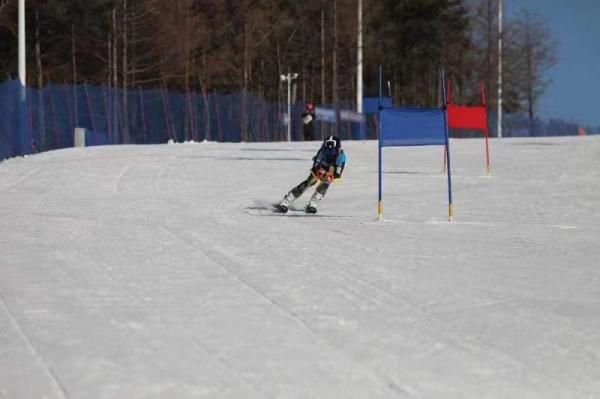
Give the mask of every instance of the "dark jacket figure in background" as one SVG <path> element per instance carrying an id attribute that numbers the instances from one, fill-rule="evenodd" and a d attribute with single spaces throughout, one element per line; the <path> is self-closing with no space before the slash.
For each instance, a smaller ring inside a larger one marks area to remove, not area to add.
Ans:
<path id="1" fill-rule="evenodd" d="M 310 187 L 319 182 L 319 183 L 306 208 L 306 213 L 317 213 L 318 202 L 324 197 L 332 181 L 341 177 L 346 161 L 346 157 L 344 152 L 341 148 L 341 140 L 335 136 L 330 136 L 323 141 L 319 150 L 313 158 L 313 165 L 311 169 L 311 173 L 307 178 L 285 195 L 277 206 L 278 210 L 284 213 L 288 211 L 289 204 L 299 197 Z"/>
<path id="2" fill-rule="evenodd" d="M 314 139 L 314 122 L 316 117 L 315 114 L 314 104 L 312 102 L 308 102 L 304 111 L 301 115 L 303 123 L 303 135 L 305 141 L 310 141 Z"/>

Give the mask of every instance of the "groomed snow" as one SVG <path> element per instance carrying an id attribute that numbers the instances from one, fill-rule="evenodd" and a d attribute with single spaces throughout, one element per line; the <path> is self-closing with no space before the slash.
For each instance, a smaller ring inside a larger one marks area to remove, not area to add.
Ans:
<path id="1" fill-rule="evenodd" d="M 0 398 L 444 398 L 600 398 L 600 137 L 492 139 L 492 174 L 485 176 L 482 140 L 452 140 L 455 221 L 447 223 L 447 192 L 441 147 L 384 148 L 384 222 L 376 222 L 377 158 L 376 142 L 345 142 L 349 162 L 342 181 L 332 186 L 314 218 L 297 211 L 285 217 L 262 210 L 305 177 L 319 143 L 215 144 L 96 147 L 56 151 L 0 162 Z M 298 209 L 309 199 L 307 194 L 298 202 Z"/>

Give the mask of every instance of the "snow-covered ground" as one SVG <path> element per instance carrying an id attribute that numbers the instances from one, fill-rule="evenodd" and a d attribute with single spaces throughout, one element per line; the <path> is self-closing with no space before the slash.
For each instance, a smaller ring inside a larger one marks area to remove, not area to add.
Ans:
<path id="1" fill-rule="evenodd" d="M 600 398 L 600 137 L 492 140 L 492 176 L 485 176 L 482 140 L 452 140 L 455 221 L 447 223 L 447 192 L 441 147 L 384 148 L 384 222 L 376 221 L 377 179 L 376 142 L 346 142 L 348 165 L 342 181 L 332 186 L 315 217 L 296 212 L 284 217 L 262 210 L 305 177 L 319 143 L 214 144 L 97 147 L 56 151 L 0 162 L 0 398 L 446 398 Z"/>

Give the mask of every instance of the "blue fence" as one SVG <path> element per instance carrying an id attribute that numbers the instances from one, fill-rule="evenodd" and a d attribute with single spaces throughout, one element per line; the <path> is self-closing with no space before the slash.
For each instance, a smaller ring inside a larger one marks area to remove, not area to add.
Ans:
<path id="1" fill-rule="evenodd" d="M 0 159 L 42 151 L 73 146 L 74 127 L 83 127 L 89 130 L 86 139 L 87 144 L 152 144 L 165 143 L 170 140 L 180 142 L 189 140 L 202 141 L 237 142 L 286 141 L 288 131 L 283 119 L 288 109 L 285 104 L 271 102 L 247 92 L 231 94 L 205 93 L 186 93 L 163 90 L 131 89 L 127 91 L 85 84 L 75 86 L 50 84 L 42 89 L 23 89 L 17 80 L 8 80 L 0 84 Z M 377 107 L 372 107 L 374 99 L 365 98 L 366 128 L 361 130 L 361 124 L 343 117 L 344 112 L 354 108 L 350 102 L 318 105 L 322 108 L 329 108 L 336 116 L 337 123 L 316 119 L 314 138 L 319 139 L 335 133 L 343 139 L 377 139 Z M 536 119 L 534 129 L 536 135 L 565 134 L 577 134 L 577 126 L 556 120 L 546 122 Z M 514 136 L 529 135 L 529 122 L 527 118 L 516 116 L 506 116 L 504 126 L 504 136 Z M 301 116 L 304 104 L 299 103 L 292 105 L 292 140 L 303 140 Z M 494 115 L 490 115 L 490 129 L 495 130 Z"/>
<path id="2" fill-rule="evenodd" d="M 0 111 L 2 115 L 0 126 L 0 159 L 46 150 L 70 147 L 74 144 L 74 127 L 83 127 L 90 131 L 86 136 L 86 142 L 94 144 L 152 144 L 165 143 L 170 140 L 181 142 L 190 140 L 199 141 L 239 142 L 284 141 L 287 137 L 287 127 L 284 123 L 287 105 L 267 101 L 250 93 L 222 94 L 133 89 L 127 91 L 84 84 L 75 86 L 50 84 L 42 89 L 23 89 L 17 79 L 0 83 Z M 344 139 L 360 139 L 366 133 L 360 129 L 360 124 L 338 118 L 339 122 L 315 121 L 315 137 L 319 138 L 335 133 Z M 303 104 L 297 103 L 292 106 L 292 140 L 303 140 L 301 115 Z M 339 108 L 329 106 L 339 116 Z M 368 135 L 376 136 L 374 131 Z"/>

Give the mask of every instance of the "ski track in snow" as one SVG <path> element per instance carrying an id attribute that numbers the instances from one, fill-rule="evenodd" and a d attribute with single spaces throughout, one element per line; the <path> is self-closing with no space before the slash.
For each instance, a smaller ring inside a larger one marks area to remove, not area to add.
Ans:
<path id="1" fill-rule="evenodd" d="M 54 394 L 55 394 L 62 398 L 69 398 L 69 396 L 59 380 L 53 371 L 51 367 L 48 366 L 45 360 L 38 352 L 27 336 L 23 331 L 18 322 L 9 310 L 3 297 L 0 292 L 0 304 L 2 305 L 2 309 L 8 318 L 12 329 L 17 332 L 17 333 L 39 365 L 43 368 L 45 373 L 51 381 L 54 389 Z"/>
<path id="2" fill-rule="evenodd" d="M 1 190 L 7 190 L 18 185 L 23 182 L 30 177 L 33 176 L 39 172 L 39 169 L 35 169 L 28 172 L 23 176 L 18 178 L 14 181 L 13 182 L 9 182 L 7 185 L 0 187 Z"/>
<path id="3" fill-rule="evenodd" d="M 384 149 L 384 221 L 376 221 L 377 175 L 375 142 L 344 142 L 349 158 L 343 181 L 333 184 L 315 216 L 301 210 L 313 191 L 304 194 L 286 216 L 271 212 L 270 205 L 305 177 L 318 143 L 261 143 L 99 147 L 60 150 L 0 163 L 0 174 L 7 183 L 0 187 L 0 315 L 0 371 L 0 397 L 229 398 L 362 398 L 366 397 L 523 398 L 600 397 L 599 269 L 600 137 L 491 140 L 492 176 L 483 175 L 481 140 L 452 140 L 455 220 L 447 222 L 446 181 L 441 171 L 442 150 L 437 147 Z"/>
<path id="4" fill-rule="evenodd" d="M 163 226 L 162 228 L 182 241 L 191 247 L 199 251 L 211 260 L 230 275 L 234 279 L 250 289 L 292 320 L 299 326 L 315 336 L 319 340 L 325 342 L 333 351 L 339 351 L 323 336 L 298 315 L 291 311 L 258 288 L 251 283 L 243 279 L 230 269 L 227 265 L 231 263 L 238 264 L 242 261 L 233 258 L 224 253 L 202 246 L 198 247 Z M 386 382 L 379 381 L 382 387 L 387 387 L 396 393 L 401 393 L 405 395 L 410 393 L 404 390 L 391 381 L 388 376 L 384 376 Z M 343 357 L 347 357 L 345 353 L 341 353 Z M 372 374 L 372 369 L 367 371 Z M 382 378 L 377 376 L 379 380 Z"/>
<path id="5" fill-rule="evenodd" d="M 477 351 L 485 352 L 499 360 L 517 364 L 524 369 L 534 370 L 548 384 L 559 381 L 566 387 L 568 387 L 568 382 L 563 382 L 561 376 L 548 373 L 541 369 L 536 367 L 517 356 L 512 356 L 503 352 L 494 346 L 493 342 L 483 341 L 472 336 L 466 337 L 450 323 L 445 322 L 441 319 L 427 312 L 422 306 L 416 305 L 410 301 L 398 295 L 376 286 L 369 283 L 357 276 L 347 272 L 342 268 L 336 268 L 334 272 L 345 277 L 350 284 L 358 284 L 371 290 L 376 291 L 383 296 L 391 299 L 392 303 L 386 303 L 368 295 L 364 294 L 350 285 L 343 285 L 343 288 L 350 290 L 357 294 L 361 297 L 378 305 L 389 307 L 392 312 L 394 308 L 393 301 L 398 301 L 405 304 L 413 310 L 413 314 L 419 314 L 429 320 L 429 322 L 436 326 L 436 331 L 446 331 L 445 335 L 440 336 L 429 331 L 423 331 L 423 334 L 428 336 L 433 340 L 441 340 L 446 341 L 445 344 L 451 344 L 468 354 Z M 289 314 L 293 317 L 297 318 L 300 323 L 308 329 L 312 331 L 310 326 L 295 315 Z M 253 287 L 257 292 L 279 307 L 282 307 L 274 302 L 259 290 Z M 465 345 L 461 343 L 466 338 L 469 344 Z M 303 225 L 299 228 L 307 228 L 307 225 Z M 390 376 L 384 376 L 389 382 Z M 392 386 L 397 386 L 398 382 L 394 382 Z M 242 281 L 246 285 L 251 286 L 249 283 Z M 576 387 L 574 391 L 581 393 Z M 431 221 L 426 221 L 425 224 L 433 222 Z M 309 230 L 314 227 L 309 225 Z M 553 226 L 541 226 L 544 227 L 555 227 Z M 313 333 L 318 335 L 318 331 Z M 410 391 L 405 391 L 405 393 L 410 393 Z M 281 309 L 287 313 L 287 310 Z M 487 304 L 483 306 L 491 306 Z M 227 214 L 234 213 L 233 211 Z"/>

